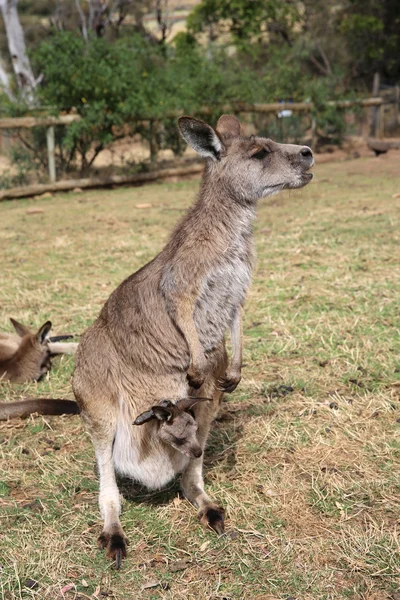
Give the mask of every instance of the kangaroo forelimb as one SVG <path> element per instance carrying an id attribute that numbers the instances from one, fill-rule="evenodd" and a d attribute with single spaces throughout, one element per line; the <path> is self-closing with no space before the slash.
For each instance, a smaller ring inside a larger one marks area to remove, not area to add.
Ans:
<path id="1" fill-rule="evenodd" d="M 190 386 L 199 389 L 204 381 L 207 360 L 203 350 L 193 318 L 195 300 L 191 301 L 188 297 L 178 300 L 175 309 L 175 320 L 176 324 L 182 333 L 187 343 L 190 354 L 190 365 L 187 375 Z"/>
<path id="2" fill-rule="evenodd" d="M 232 355 L 231 362 L 224 376 L 219 378 L 217 384 L 217 390 L 228 393 L 233 392 L 241 381 L 242 360 L 243 352 L 243 336 L 242 313 L 242 309 L 240 306 L 235 315 L 230 329 L 231 337 Z"/>

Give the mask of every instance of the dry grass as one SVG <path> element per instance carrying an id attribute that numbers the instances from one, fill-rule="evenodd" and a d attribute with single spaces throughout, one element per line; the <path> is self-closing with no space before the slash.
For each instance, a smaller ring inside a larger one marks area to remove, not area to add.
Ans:
<path id="1" fill-rule="evenodd" d="M 320 600 L 324 599 L 399 600 L 399 426 L 400 409 L 399 262 L 399 202 L 398 153 L 387 157 L 329 164 L 317 168 L 318 181 L 302 191 L 276 197 L 260 205 L 256 234 L 259 260 L 245 318 L 245 376 L 239 390 L 227 400 L 222 415 L 213 428 L 206 463 L 207 489 L 227 510 L 228 535 L 219 539 L 199 526 L 194 509 L 177 495 L 178 483 L 158 494 L 149 495 L 123 481 L 124 498 L 122 523 L 131 542 L 128 558 L 116 573 L 95 544 L 101 525 L 97 505 L 97 488 L 92 447 L 77 418 L 33 418 L 0 425 L 0 516 L 2 528 L 0 551 L 0 590 L 2 599 L 173 599 Z M 80 332 L 93 320 L 108 295 L 122 279 L 151 258 L 162 247 L 169 230 L 196 193 L 198 181 L 64 195 L 49 199 L 4 203 L 0 206 L 3 284 L 0 290 L 0 325 L 7 329 L 9 315 L 37 326 L 51 316 L 56 330 Z M 1 386 L 0 397 L 7 401 L 25 394 L 69 396 L 73 359 L 63 358 L 45 383 L 26 386 Z M 30 205 L 43 207 L 43 214 L 27 214 Z M 135 208 L 144 202 L 152 208 Z"/>

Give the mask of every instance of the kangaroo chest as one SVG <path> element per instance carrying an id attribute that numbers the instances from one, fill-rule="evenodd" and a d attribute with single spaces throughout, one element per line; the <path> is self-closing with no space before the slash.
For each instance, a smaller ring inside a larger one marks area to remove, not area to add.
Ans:
<path id="1" fill-rule="evenodd" d="M 239 241 L 230 245 L 217 265 L 207 274 L 202 283 L 194 311 L 194 320 L 200 341 L 205 351 L 211 351 L 221 340 L 230 326 L 239 307 L 243 305 L 251 280 L 253 257 L 252 247 L 250 243 L 242 244 Z"/>

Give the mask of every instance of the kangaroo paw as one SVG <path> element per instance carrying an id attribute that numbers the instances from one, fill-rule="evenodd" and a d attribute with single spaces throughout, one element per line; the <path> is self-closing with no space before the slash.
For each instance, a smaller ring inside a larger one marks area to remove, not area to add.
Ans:
<path id="1" fill-rule="evenodd" d="M 233 392 L 236 388 L 240 382 L 241 378 L 240 376 L 235 377 L 235 376 L 230 377 L 229 375 L 228 375 L 224 377 L 220 377 L 217 381 L 217 390 L 222 392 L 229 393 Z"/>
<path id="2" fill-rule="evenodd" d="M 106 549 L 106 557 L 114 561 L 116 569 L 120 568 L 122 558 L 126 558 L 127 554 L 127 539 L 123 533 L 115 532 L 117 533 L 110 533 L 103 531 L 99 537 L 98 540 L 99 547 L 102 549 Z"/>
<path id="3" fill-rule="evenodd" d="M 197 390 L 198 389 L 203 385 L 204 381 L 204 376 L 198 373 L 189 373 L 188 371 L 187 378 L 188 382 L 190 387 L 191 387 Z"/>
<path id="4" fill-rule="evenodd" d="M 200 513 L 200 520 L 203 525 L 212 529 L 219 535 L 222 535 L 224 532 L 224 511 L 222 508 L 215 506 L 210 506 Z"/>

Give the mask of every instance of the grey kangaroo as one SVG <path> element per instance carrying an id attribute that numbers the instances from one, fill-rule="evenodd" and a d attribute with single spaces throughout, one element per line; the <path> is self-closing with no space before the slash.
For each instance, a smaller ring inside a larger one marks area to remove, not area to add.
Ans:
<path id="1" fill-rule="evenodd" d="M 262 137 L 242 135 L 240 122 L 234 116 L 222 115 L 215 128 L 200 120 L 186 116 L 179 119 L 179 131 L 188 144 L 207 160 L 198 198 L 176 227 L 164 249 L 149 263 L 128 278 L 113 292 L 94 323 L 83 335 L 77 354 L 73 388 L 83 418 L 94 445 L 100 480 L 99 506 L 105 523 L 99 541 L 118 568 L 122 557 L 126 556 L 126 538 L 120 522 L 120 499 L 114 471 L 130 477 L 151 489 L 163 487 L 178 473 L 182 473 L 181 485 L 185 497 L 198 508 L 201 521 L 219 533 L 223 532 L 225 512 L 205 493 L 202 473 L 203 453 L 211 422 L 215 419 L 223 391 L 232 392 L 240 382 L 242 361 L 242 336 L 241 311 L 250 282 L 254 261 L 252 230 L 258 200 L 287 188 L 301 188 L 312 180 L 310 169 L 315 161 L 309 147 L 277 143 Z M 139 428 L 133 425 L 139 414 L 150 410 L 165 397 L 178 404 L 190 396 L 211 398 L 209 402 L 198 402 L 193 408 L 201 454 L 189 456 L 180 446 L 179 435 L 171 446 L 159 434 L 164 422 L 157 417 L 145 421 Z M 231 332 L 232 356 L 228 365 L 224 339 L 227 329 Z"/>
<path id="2" fill-rule="evenodd" d="M 78 343 L 67 343 L 60 341 L 73 336 L 64 336 L 48 337 L 52 326 L 49 320 L 41 326 L 35 334 L 26 326 L 11 318 L 10 320 L 16 332 L 15 334 L 0 332 L 0 380 L 21 383 L 32 380 L 40 380 L 51 369 L 51 357 L 60 354 L 74 354 L 77 349 Z"/>
<path id="3" fill-rule="evenodd" d="M 49 333 L 52 325 L 50 320 L 43 324 L 35 334 L 28 327 L 11 318 L 10 320 L 16 332 L 15 334 L 0 332 L 0 382 L 22 383 L 34 380 L 38 381 L 45 376 L 50 369 L 52 357 L 59 354 L 75 354 L 78 344 L 63 341 L 72 337 L 68 335 L 49 337 Z M 26 417 L 33 413 L 45 415 L 78 414 L 78 407 L 75 402 L 61 399 L 29 398 L 15 402 L 0 402 L 0 421 L 16 418 Z"/>

